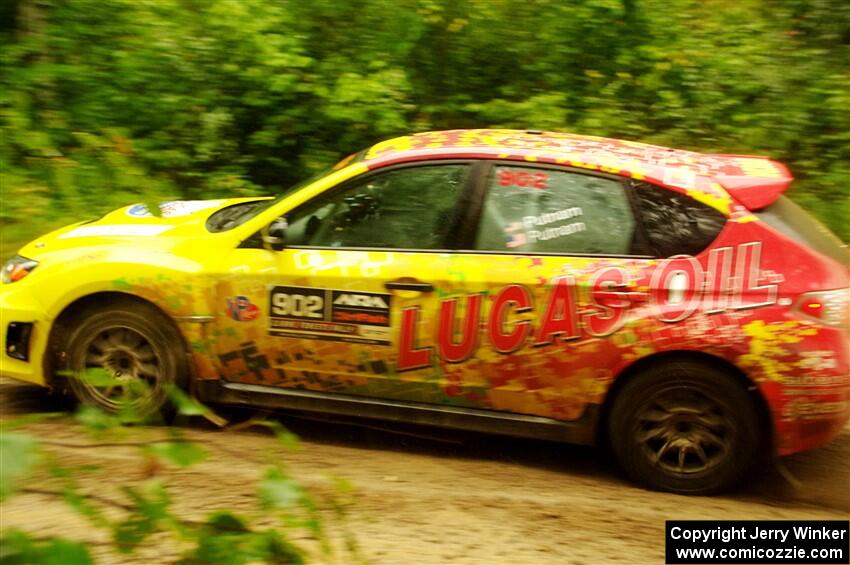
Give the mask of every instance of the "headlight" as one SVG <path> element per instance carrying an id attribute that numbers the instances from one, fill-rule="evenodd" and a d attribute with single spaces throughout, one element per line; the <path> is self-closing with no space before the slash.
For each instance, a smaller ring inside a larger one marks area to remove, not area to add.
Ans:
<path id="1" fill-rule="evenodd" d="M 39 262 L 17 255 L 3 265 L 2 274 L 2 284 L 12 283 L 20 280 L 27 276 L 31 271 L 37 267 Z"/>

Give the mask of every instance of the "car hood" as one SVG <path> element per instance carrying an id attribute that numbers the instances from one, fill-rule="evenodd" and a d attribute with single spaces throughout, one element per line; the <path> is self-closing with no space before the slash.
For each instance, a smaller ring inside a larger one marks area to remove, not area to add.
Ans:
<path id="1" fill-rule="evenodd" d="M 211 235 L 205 226 L 206 220 L 217 211 L 232 205 L 264 199 L 255 197 L 208 200 L 188 200 L 163 202 L 159 204 L 159 215 L 151 214 L 148 205 L 139 203 L 119 208 L 95 220 L 76 223 L 51 232 L 29 243 L 20 250 L 20 255 L 36 260 L 54 252 L 72 249 L 113 244 L 129 244 L 140 247 L 163 247 L 189 237 L 196 238 Z"/>

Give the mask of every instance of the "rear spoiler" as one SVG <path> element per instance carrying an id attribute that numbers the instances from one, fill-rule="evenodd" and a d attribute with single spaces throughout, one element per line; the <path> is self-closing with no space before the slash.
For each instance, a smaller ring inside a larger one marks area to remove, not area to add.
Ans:
<path id="1" fill-rule="evenodd" d="M 790 172 L 783 164 L 764 157 L 740 155 L 706 155 L 721 162 L 715 173 L 715 178 L 727 191 L 735 199 L 751 211 L 759 210 L 768 206 L 778 199 L 792 183 L 793 177 Z"/>

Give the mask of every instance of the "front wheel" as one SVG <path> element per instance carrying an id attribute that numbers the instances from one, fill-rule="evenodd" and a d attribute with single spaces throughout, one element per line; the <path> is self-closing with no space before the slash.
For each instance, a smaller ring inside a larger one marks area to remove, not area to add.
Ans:
<path id="1" fill-rule="evenodd" d="M 67 365 L 71 375 L 69 382 L 71 390 L 82 404 L 94 406 L 113 413 L 129 409 L 140 419 L 161 412 L 168 405 L 168 387 L 182 384 L 187 368 L 182 337 L 167 317 L 153 307 L 145 304 L 127 302 L 119 305 L 99 308 L 84 315 L 70 334 L 65 348 Z"/>
<path id="2" fill-rule="evenodd" d="M 609 421 L 609 440 L 611 449 L 622 469 L 634 480 L 655 489 L 684 494 L 710 494 L 726 490 L 738 484 L 752 470 L 760 452 L 759 420 L 753 402 L 742 385 L 726 373 L 709 365 L 689 360 L 671 360 L 651 367 L 632 378 L 619 392 L 613 403 Z"/>

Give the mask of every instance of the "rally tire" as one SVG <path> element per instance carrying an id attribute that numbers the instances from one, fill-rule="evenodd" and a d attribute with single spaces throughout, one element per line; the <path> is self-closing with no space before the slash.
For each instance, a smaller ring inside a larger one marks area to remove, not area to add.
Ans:
<path id="1" fill-rule="evenodd" d="M 173 322 L 155 307 L 141 302 L 123 301 L 119 304 L 99 307 L 83 313 L 77 320 L 67 339 L 65 353 L 67 379 L 70 390 L 83 405 L 94 406 L 112 413 L 126 410 L 129 403 L 133 415 L 141 419 L 162 416 L 168 420 L 173 414 L 173 407 L 169 401 L 169 389 L 174 386 L 184 386 L 188 369 L 184 342 Z M 120 384 L 103 386 L 84 377 L 93 368 L 102 368 Z"/>
<path id="2" fill-rule="evenodd" d="M 629 380 L 618 393 L 611 408 L 608 427 L 610 448 L 621 468 L 632 480 L 656 490 L 695 495 L 713 494 L 731 489 L 748 476 L 759 459 L 762 445 L 758 415 L 754 402 L 740 381 L 719 368 L 693 360 L 679 359 L 657 364 L 646 369 Z"/>

